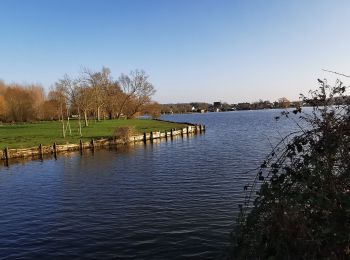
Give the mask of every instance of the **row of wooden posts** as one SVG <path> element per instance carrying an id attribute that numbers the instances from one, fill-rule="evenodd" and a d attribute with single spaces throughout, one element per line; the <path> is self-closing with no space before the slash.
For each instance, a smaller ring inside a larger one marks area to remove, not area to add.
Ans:
<path id="1" fill-rule="evenodd" d="M 195 128 L 194 133 L 201 133 L 205 131 L 205 125 L 194 125 Z M 187 128 L 182 128 L 181 131 L 181 136 L 183 136 L 185 134 L 189 135 L 188 134 L 190 133 L 189 128 L 189 126 L 185 127 Z M 170 135 L 171 139 L 174 135 L 174 131 L 177 129 L 171 129 L 170 132 L 166 131 L 165 132 L 165 136 L 164 136 L 167 140 L 168 136 L 168 133 L 170 133 Z M 161 138 L 159 137 L 155 138 L 154 136 L 154 132 L 151 131 L 150 134 L 150 141 L 153 141 L 154 139 Z M 147 140 L 147 133 L 144 133 L 143 136 L 143 141 L 146 142 Z M 186 131 L 183 130 L 186 129 Z"/>
<path id="2" fill-rule="evenodd" d="M 166 140 L 168 137 L 172 138 L 176 135 L 179 133 L 175 134 L 173 134 L 177 131 L 180 131 L 181 136 L 187 135 L 191 133 L 196 133 L 194 134 L 206 132 L 205 131 L 205 125 L 192 125 L 182 129 L 180 130 L 172 129 L 169 131 L 165 131 L 165 132 L 164 136 Z M 143 142 L 146 143 L 149 139 L 152 143 L 154 139 L 158 139 L 163 137 L 160 132 L 150 132 L 148 135 L 146 132 L 143 134 Z M 96 145 L 95 146 L 96 141 L 93 139 L 90 140 L 88 147 L 86 147 L 81 139 L 80 138 L 79 147 L 79 151 L 82 152 L 85 148 L 89 148 L 94 150 Z M 7 163 L 10 158 L 8 146 L 4 150 L 3 156 Z M 56 142 L 54 142 L 51 150 L 55 158 L 56 158 L 58 151 Z M 44 152 L 43 146 L 41 143 L 38 148 L 38 154 L 41 159 L 43 158 Z M 190 132 L 189 128 L 194 126 L 194 131 Z M 108 141 L 105 143 L 109 145 L 113 144 L 114 143 Z M 134 139 L 134 141 L 142 141 L 142 140 L 138 140 Z M 106 145 L 104 144 L 103 144 L 99 146 L 101 146 Z M 78 149 L 74 149 L 72 150 L 76 150 Z M 116 141 L 115 144 L 117 143 Z"/>

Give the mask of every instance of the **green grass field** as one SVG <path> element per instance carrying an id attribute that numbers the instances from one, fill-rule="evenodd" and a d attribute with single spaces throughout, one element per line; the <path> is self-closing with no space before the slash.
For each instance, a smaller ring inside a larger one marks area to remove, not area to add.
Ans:
<path id="1" fill-rule="evenodd" d="M 62 133 L 62 123 L 57 121 L 32 123 L 14 124 L 15 125 L 6 124 L 0 125 L 0 149 L 9 148 L 26 148 L 38 146 L 39 144 L 46 145 L 52 145 L 55 141 L 57 144 L 74 143 L 79 143 L 80 137 L 79 135 L 78 120 L 71 120 L 70 123 L 72 133 L 71 137 L 68 130 L 66 138 L 63 138 Z M 140 134 L 145 132 L 170 130 L 172 128 L 181 128 L 186 126 L 182 124 L 173 123 L 144 119 L 131 119 L 129 120 L 106 120 L 99 122 L 89 121 L 89 127 L 82 127 L 82 140 L 87 141 L 93 139 L 108 138 L 113 136 L 114 130 L 118 127 L 123 127 L 130 126 L 135 127 L 136 132 Z"/>

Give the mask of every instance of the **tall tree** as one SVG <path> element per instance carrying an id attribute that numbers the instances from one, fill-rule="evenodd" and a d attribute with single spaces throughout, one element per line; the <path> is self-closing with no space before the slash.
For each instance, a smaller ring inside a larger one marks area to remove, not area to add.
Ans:
<path id="1" fill-rule="evenodd" d="M 18 85 L 13 85 L 8 87 L 5 93 L 4 98 L 6 103 L 7 111 L 7 121 L 23 122 L 33 120 L 35 119 L 35 109 L 34 104 L 35 100 L 33 98 L 29 89 L 28 88 L 24 88 Z"/>
<path id="2" fill-rule="evenodd" d="M 6 108 L 5 97 L 4 97 L 6 90 L 6 86 L 4 82 L 0 80 L 0 120 L 4 120 L 5 122 L 6 112 Z"/>
<path id="3" fill-rule="evenodd" d="M 57 106 L 57 111 L 59 115 L 59 119 L 61 120 L 62 124 L 62 135 L 65 139 L 66 134 L 65 117 L 69 118 L 69 113 L 68 108 L 69 110 L 68 104 L 69 104 L 64 80 L 60 80 L 55 84 L 55 88 L 50 91 L 49 94 L 49 99 L 53 101 Z"/>
<path id="4" fill-rule="evenodd" d="M 119 84 L 117 83 L 119 82 L 114 82 L 113 84 L 109 84 L 109 85 L 106 89 L 105 109 L 105 110 L 108 115 L 109 119 L 115 118 L 117 116 L 118 110 L 121 104 L 120 104 L 123 99 L 124 95 L 125 95 L 121 89 Z"/>
<path id="5" fill-rule="evenodd" d="M 94 72 L 86 68 L 82 71 L 84 75 L 82 79 L 84 80 L 86 84 L 92 88 L 94 95 L 94 104 L 96 111 L 97 116 L 97 120 L 100 121 L 101 115 L 101 111 L 105 103 L 106 97 L 106 90 L 113 82 L 110 69 L 106 67 L 103 67 L 101 71 L 102 72 Z"/>
<path id="6" fill-rule="evenodd" d="M 93 89 L 85 85 L 78 85 L 76 91 L 77 95 L 76 98 L 76 102 L 78 106 L 82 111 L 84 116 L 84 120 L 85 126 L 86 127 L 89 125 L 88 120 L 88 114 L 91 110 L 94 104 L 94 93 Z"/>
<path id="7" fill-rule="evenodd" d="M 122 100 L 120 105 L 118 114 L 118 118 L 121 116 L 126 105 L 130 101 L 132 101 L 134 107 L 130 110 L 134 110 L 132 111 L 131 116 L 135 114 L 139 109 L 141 107 L 151 101 L 151 96 L 155 94 L 155 90 L 153 85 L 149 81 L 149 77 L 144 71 L 134 70 L 136 71 L 131 71 L 129 75 L 122 74 L 119 78 L 119 83 L 123 90 L 125 95 Z"/>
<path id="8" fill-rule="evenodd" d="M 288 108 L 290 105 L 290 101 L 285 97 L 280 98 L 278 99 L 279 107 L 286 108 Z"/>

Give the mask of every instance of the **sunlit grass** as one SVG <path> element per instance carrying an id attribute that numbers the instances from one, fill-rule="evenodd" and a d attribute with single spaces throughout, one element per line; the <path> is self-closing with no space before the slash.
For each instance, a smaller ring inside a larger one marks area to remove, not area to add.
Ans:
<path id="1" fill-rule="evenodd" d="M 107 138 L 111 137 L 116 128 L 129 126 L 134 127 L 138 134 L 139 133 L 154 131 L 162 131 L 169 130 L 172 128 L 180 128 L 185 126 L 181 124 L 145 119 L 130 119 L 128 120 L 104 120 L 100 122 L 90 121 L 88 127 L 82 127 L 82 139 L 79 134 L 78 120 L 70 120 L 71 132 L 72 132 L 70 136 L 68 130 L 66 138 L 63 138 L 62 133 L 62 123 L 57 121 L 32 123 L 16 124 L 11 125 L 9 124 L 0 125 L 0 149 L 9 148 L 25 148 L 37 146 L 40 144 L 45 145 L 52 145 L 55 141 L 57 144 L 74 143 L 79 143 L 79 140 L 87 141 L 92 139 Z"/>

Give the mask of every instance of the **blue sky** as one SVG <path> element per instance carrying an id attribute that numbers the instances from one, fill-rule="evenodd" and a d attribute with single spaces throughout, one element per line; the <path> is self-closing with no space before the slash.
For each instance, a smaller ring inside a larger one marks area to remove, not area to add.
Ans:
<path id="1" fill-rule="evenodd" d="M 182 0 L 94 0 L 0 0 L 0 78 L 6 82 L 33 83 L 40 83 L 48 90 L 56 80 L 66 73 L 75 77 L 83 66 L 98 70 L 105 66 L 111 69 L 114 77 L 134 69 L 143 69 L 148 73 L 157 90 L 156 100 L 163 103 L 176 102 L 204 101 L 208 102 L 219 101 L 234 102 L 255 101 L 261 98 L 273 101 L 283 96 L 292 99 L 297 99 L 300 93 L 304 93 L 316 86 L 317 78 L 329 78 L 331 82 L 335 79 L 334 75 L 321 71 L 324 68 L 350 75 L 350 22 L 349 18 L 350 1 L 330 0 L 286 1 Z"/>

